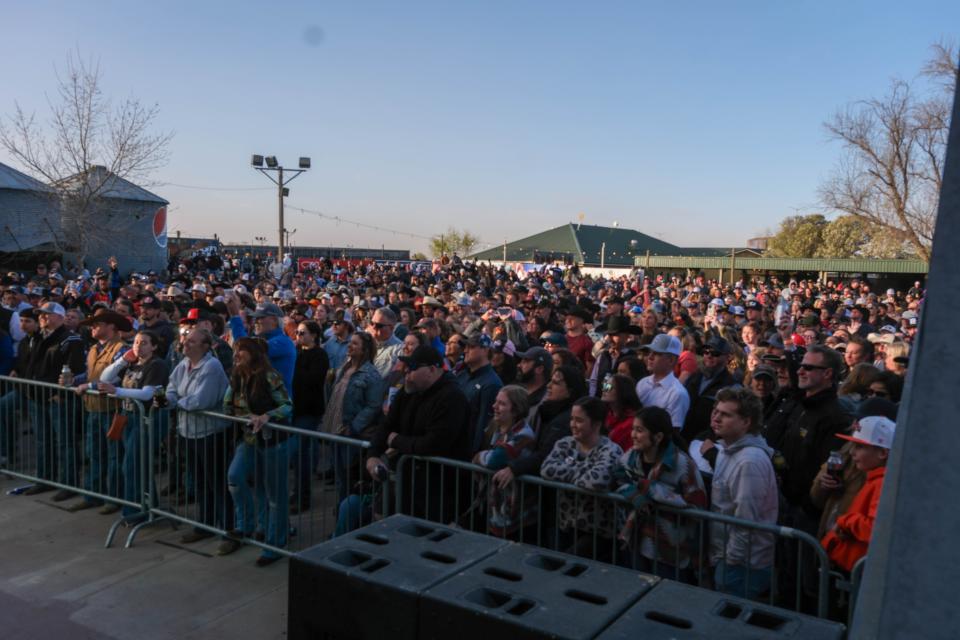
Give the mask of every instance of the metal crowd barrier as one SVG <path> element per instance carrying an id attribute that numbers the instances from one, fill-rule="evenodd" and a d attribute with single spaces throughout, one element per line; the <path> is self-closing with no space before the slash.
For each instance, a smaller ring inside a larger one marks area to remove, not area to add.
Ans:
<path id="1" fill-rule="evenodd" d="M 108 536 L 108 545 L 117 526 L 127 519 L 145 515 L 142 496 L 137 485 L 138 465 L 142 452 L 136 437 L 145 416 L 143 404 L 135 400 L 123 400 L 94 391 L 78 396 L 76 388 L 0 375 L 0 472 L 35 483 L 33 487 L 25 489 L 30 493 L 58 492 L 48 497 L 70 510 L 99 507 L 106 516 L 121 511 Z M 115 440 L 108 438 L 110 427 L 119 416 L 126 418 L 126 425 Z"/>
<path id="2" fill-rule="evenodd" d="M 769 604 L 800 611 L 811 607 L 820 618 L 828 616 L 830 589 L 829 558 L 817 540 L 809 533 L 788 527 L 748 521 L 700 509 L 650 504 L 639 513 L 627 499 L 617 493 L 601 493 L 533 476 L 514 477 L 512 523 L 502 510 L 487 503 L 494 471 L 472 463 L 442 458 L 405 456 L 396 461 L 395 511 L 551 549 L 652 573 L 707 588 L 715 588 L 709 553 L 710 528 L 721 527 L 724 542 L 737 531 L 747 533 L 746 583 L 754 571 L 750 551 L 754 537 L 763 536 L 774 539 L 774 560 L 771 566 L 770 589 L 760 597 Z M 633 526 L 631 535 L 620 536 L 629 515 L 636 514 L 638 524 L 652 519 L 688 531 L 682 540 L 664 550 L 665 541 L 659 539 L 659 527 L 655 527 L 653 536 L 643 535 L 641 526 Z M 789 594 L 779 592 L 781 545 L 795 545 L 789 557 L 798 564 L 790 573 L 795 579 Z M 811 560 L 814 565 L 812 579 L 802 567 Z M 720 559 L 726 560 L 726 543 Z"/>
<path id="3" fill-rule="evenodd" d="M 336 532 L 338 511 L 344 499 L 359 500 L 364 509 L 351 508 L 341 527 L 345 530 L 364 524 L 369 512 L 387 512 L 392 502 L 388 483 L 374 483 L 364 469 L 366 441 L 268 422 L 265 429 L 284 440 L 282 464 L 253 450 L 240 456 L 233 488 L 245 504 L 237 510 L 228 477 L 249 420 L 213 412 L 170 411 L 92 391 L 78 397 L 75 388 L 0 375 L 0 472 L 34 484 L 17 492 L 38 493 L 59 502 L 62 496 L 51 491 L 69 492 L 62 508 L 70 509 L 81 501 L 119 513 L 107 532 L 105 546 L 109 547 L 122 527 L 130 527 L 124 547 L 131 547 L 142 528 L 161 522 L 189 525 L 222 536 L 239 533 L 241 541 L 288 556 L 326 540 Z M 178 431 L 178 419 L 189 415 L 221 425 L 209 439 L 185 438 Z M 107 439 L 109 428 L 116 415 L 126 415 L 127 422 L 120 440 Z M 271 501 L 275 506 L 274 523 L 269 522 Z M 243 530 L 234 532 L 238 514 Z M 266 473 L 266 466 L 285 473 Z"/>
<path id="4" fill-rule="evenodd" d="M 336 531 L 340 505 L 349 495 L 373 490 L 374 484 L 366 473 L 364 453 L 370 442 L 269 422 L 263 428 L 275 444 L 268 446 L 245 442 L 249 419 L 210 411 L 191 412 L 152 408 L 147 421 L 166 423 L 168 428 L 151 427 L 145 457 L 150 461 L 144 501 L 152 518 L 190 525 L 196 529 L 235 539 L 287 556 L 329 539 Z M 182 420 L 192 420 L 207 433 L 201 437 L 177 423 Z M 139 527 L 131 531 L 125 546 L 132 546 Z M 390 502 L 389 493 L 377 496 L 378 501 Z"/>
<path id="5" fill-rule="evenodd" d="M 861 585 L 867 557 L 866 555 L 856 562 L 851 571 L 850 578 L 850 590 L 848 610 L 848 614 L 846 623 L 848 628 L 851 628 Z"/>

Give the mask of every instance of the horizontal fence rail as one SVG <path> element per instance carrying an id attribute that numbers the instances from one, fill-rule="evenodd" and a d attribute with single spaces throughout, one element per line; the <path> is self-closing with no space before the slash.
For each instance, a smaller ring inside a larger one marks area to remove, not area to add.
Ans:
<path id="1" fill-rule="evenodd" d="M 90 391 L 81 396 L 69 387 L 0 375 L 0 472 L 34 483 L 26 493 L 57 491 L 50 499 L 70 498 L 67 508 L 94 506 L 107 513 L 120 509 L 107 534 L 108 547 L 121 527 L 131 527 L 124 546 L 131 546 L 142 528 L 163 522 L 188 526 L 183 543 L 212 536 L 261 548 L 264 553 L 285 557 L 395 512 L 631 568 L 718 590 L 716 565 L 731 563 L 743 568 L 742 585 L 764 584 L 749 595 L 771 604 L 827 618 L 831 594 L 829 557 L 814 536 L 793 528 L 747 521 L 702 509 L 647 503 L 639 509 L 618 493 L 599 492 L 534 476 L 519 476 L 507 484 L 493 479 L 497 471 L 465 461 L 421 456 L 394 456 L 371 476 L 366 467 L 369 441 L 319 432 L 321 418 L 294 417 L 293 425 L 266 423 L 260 436 L 251 433 L 249 417 L 229 416 L 219 412 L 161 408 Z M 728 558 L 728 542 L 736 536 L 745 541 L 746 558 Z M 751 557 L 755 541 L 773 542 L 773 559 Z M 863 565 L 859 563 L 849 580 L 850 602 L 855 602 Z M 117 440 L 106 437 L 117 416 L 125 416 L 126 424 Z"/>
<path id="2" fill-rule="evenodd" d="M 827 617 L 830 591 L 829 557 L 815 538 L 804 531 L 777 525 L 749 521 L 701 509 L 650 504 L 640 513 L 627 499 L 616 493 L 602 493 L 533 476 L 516 477 L 510 498 L 515 521 L 506 526 L 492 479 L 496 471 L 472 463 L 444 458 L 405 456 L 396 461 L 395 511 L 551 549 L 637 569 L 707 588 L 715 588 L 711 566 L 727 560 L 725 543 L 719 556 L 711 558 L 709 547 L 710 532 L 719 530 L 724 543 L 736 532 L 747 535 L 747 554 L 744 580 L 747 584 L 762 572 L 750 556 L 753 540 L 765 535 L 776 541 L 774 561 L 769 565 L 769 588 L 764 590 L 762 599 L 770 604 Z M 640 521 L 658 523 L 647 536 L 642 526 L 633 526 L 624 538 L 624 525 L 631 514 Z M 681 541 L 660 539 L 663 529 L 684 531 Z M 784 553 L 796 566 L 785 575 L 779 568 Z"/>

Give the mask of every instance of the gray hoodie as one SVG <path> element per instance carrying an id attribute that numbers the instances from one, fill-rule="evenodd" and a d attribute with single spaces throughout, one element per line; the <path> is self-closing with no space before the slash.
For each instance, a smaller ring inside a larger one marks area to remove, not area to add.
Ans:
<path id="1" fill-rule="evenodd" d="M 712 483 L 711 506 L 712 511 L 750 521 L 776 524 L 778 513 L 778 490 L 771 458 L 773 451 L 760 435 L 748 435 L 726 447 L 718 454 Z M 774 535 L 751 529 L 729 526 L 714 522 L 711 526 L 710 545 L 710 558 L 712 566 L 724 561 L 727 565 L 749 566 L 753 568 L 767 568 L 772 566 L 774 558 Z"/>

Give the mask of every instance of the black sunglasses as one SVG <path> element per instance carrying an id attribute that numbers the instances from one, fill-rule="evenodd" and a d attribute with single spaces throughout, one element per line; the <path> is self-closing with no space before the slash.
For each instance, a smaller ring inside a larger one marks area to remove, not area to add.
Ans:
<path id="1" fill-rule="evenodd" d="M 720 352 L 712 349 L 705 349 L 702 351 L 702 355 L 708 356 L 712 356 L 714 357 L 722 355 Z"/>
<path id="2" fill-rule="evenodd" d="M 867 398 L 868 397 L 890 398 L 890 394 L 885 391 L 868 390 L 866 394 Z"/>
<path id="3" fill-rule="evenodd" d="M 378 330 L 386 327 L 390 327 L 394 326 L 392 324 L 384 323 L 372 323 L 372 326 Z"/>
<path id="4" fill-rule="evenodd" d="M 803 370 L 809 371 L 814 370 L 823 370 L 832 369 L 829 366 L 815 365 L 803 363 L 799 365 L 798 369 Z"/>

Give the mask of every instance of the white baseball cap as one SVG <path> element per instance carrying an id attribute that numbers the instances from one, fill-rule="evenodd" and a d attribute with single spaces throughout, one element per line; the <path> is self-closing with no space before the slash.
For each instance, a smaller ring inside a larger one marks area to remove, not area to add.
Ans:
<path id="1" fill-rule="evenodd" d="M 888 449 L 892 448 L 896 425 L 894 421 L 882 416 L 868 416 L 854 422 L 854 430 L 851 435 L 837 434 L 839 438 L 862 444 Z"/>

